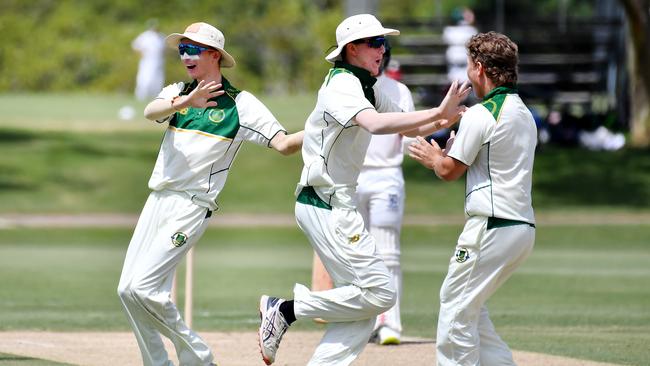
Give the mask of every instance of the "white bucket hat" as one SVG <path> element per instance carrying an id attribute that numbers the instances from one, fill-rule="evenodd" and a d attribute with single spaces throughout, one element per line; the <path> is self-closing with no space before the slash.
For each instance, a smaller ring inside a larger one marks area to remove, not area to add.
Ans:
<path id="1" fill-rule="evenodd" d="M 334 61 L 341 60 L 341 52 L 347 43 L 357 40 L 376 36 L 389 35 L 399 35 L 400 31 L 395 29 L 385 28 L 382 25 L 372 14 L 359 14 L 347 18 L 340 23 L 336 30 L 337 48 L 326 56 L 326 60 L 331 63 L 334 63 Z"/>
<path id="2" fill-rule="evenodd" d="M 224 50 L 225 40 L 223 33 L 213 26 L 202 22 L 198 23 L 194 23 L 188 26 L 183 34 L 177 33 L 173 33 L 166 37 L 166 41 L 167 45 L 173 48 L 176 48 L 182 39 L 186 38 L 191 40 L 216 49 L 222 54 L 221 67 L 232 67 L 236 65 L 234 58 Z"/>

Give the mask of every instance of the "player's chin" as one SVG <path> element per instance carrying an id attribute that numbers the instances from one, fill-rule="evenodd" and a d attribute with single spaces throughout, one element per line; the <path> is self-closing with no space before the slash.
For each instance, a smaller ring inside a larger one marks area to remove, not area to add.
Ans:
<path id="1" fill-rule="evenodd" d="M 198 72 L 197 72 L 196 68 L 188 68 L 190 67 L 186 68 L 186 69 L 188 76 L 192 78 L 193 79 L 197 79 Z"/>

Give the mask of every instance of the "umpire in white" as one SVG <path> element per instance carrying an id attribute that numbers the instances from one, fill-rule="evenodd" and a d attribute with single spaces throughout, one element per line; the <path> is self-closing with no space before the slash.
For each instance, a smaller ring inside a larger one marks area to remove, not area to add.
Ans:
<path id="1" fill-rule="evenodd" d="M 335 288 L 327 291 L 314 292 L 297 283 L 294 289 L 294 300 L 285 300 L 263 295 L 260 301 L 261 324 L 259 332 L 262 357 L 267 365 L 273 363 L 282 336 L 290 324 L 297 319 L 309 319 L 320 318 L 329 322 L 326 332 L 308 365 L 348 365 L 358 356 L 368 342 L 377 315 L 391 308 L 395 304 L 396 293 L 390 272 L 377 253 L 374 239 L 365 228 L 363 218 L 356 209 L 356 187 L 359 174 L 372 134 L 403 133 L 409 135 L 423 135 L 456 123 L 463 108 L 458 106 L 469 90 L 454 83 L 439 108 L 405 113 L 374 85 L 385 50 L 385 35 L 398 35 L 398 30 L 385 28 L 373 15 L 362 14 L 347 18 L 336 29 L 337 48 L 325 58 L 335 65 L 329 71 L 319 91 L 316 106 L 306 122 L 302 154 L 304 165 L 297 191 L 296 219 L 333 280 Z"/>
<path id="2" fill-rule="evenodd" d="M 452 136 L 443 151 L 434 140 L 429 144 L 421 138 L 409 147 L 411 156 L 436 173 L 442 180 L 456 180 L 467 171 L 465 209 L 467 220 L 450 261 L 448 273 L 440 291 L 440 309 L 437 333 L 437 365 L 461 365 L 504 366 L 515 365 L 510 350 L 497 334 L 488 314 L 485 303 L 525 260 L 532 251 L 535 238 L 535 220 L 532 205 L 531 191 L 534 156 L 537 139 L 536 125 L 530 112 L 517 93 L 516 85 L 517 79 L 518 47 L 509 38 L 499 33 L 489 32 L 473 36 L 468 43 L 468 76 L 477 97 L 483 100 L 466 111 L 462 117 L 457 135 Z"/>

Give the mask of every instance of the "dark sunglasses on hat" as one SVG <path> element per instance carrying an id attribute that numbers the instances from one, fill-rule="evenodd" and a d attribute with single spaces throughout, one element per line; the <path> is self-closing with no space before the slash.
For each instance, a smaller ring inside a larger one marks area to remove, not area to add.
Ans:
<path id="1" fill-rule="evenodd" d="M 178 45 L 178 49 L 179 53 L 181 56 L 185 53 L 190 56 L 199 55 L 203 52 L 206 51 L 214 50 L 214 49 L 206 47 L 204 47 L 192 44 L 184 44 L 182 43 Z"/>
<path id="2" fill-rule="evenodd" d="M 353 41 L 352 43 L 358 44 L 365 43 L 371 48 L 379 48 L 386 45 L 386 38 L 383 36 L 376 36 L 374 37 L 366 38 Z"/>

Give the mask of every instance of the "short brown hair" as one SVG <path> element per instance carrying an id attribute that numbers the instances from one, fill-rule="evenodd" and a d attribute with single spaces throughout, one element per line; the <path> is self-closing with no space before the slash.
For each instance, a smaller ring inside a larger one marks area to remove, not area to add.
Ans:
<path id="1" fill-rule="evenodd" d="M 475 35 L 468 41 L 467 46 L 468 54 L 472 62 L 481 62 L 485 70 L 486 75 L 497 87 L 509 83 L 516 84 L 518 76 L 518 46 L 505 35 L 492 31 L 485 33 L 480 33 Z"/>

